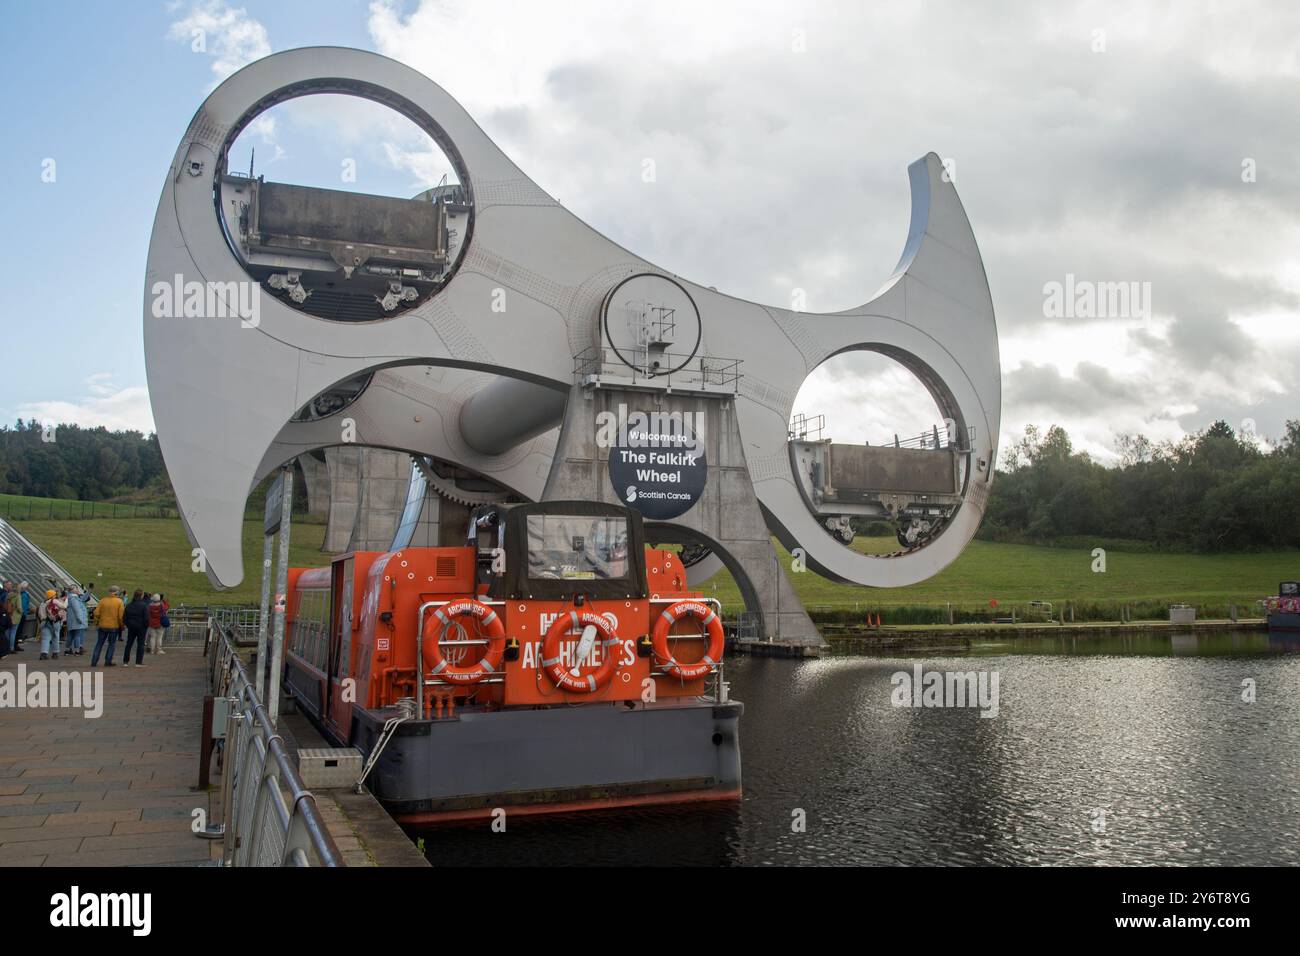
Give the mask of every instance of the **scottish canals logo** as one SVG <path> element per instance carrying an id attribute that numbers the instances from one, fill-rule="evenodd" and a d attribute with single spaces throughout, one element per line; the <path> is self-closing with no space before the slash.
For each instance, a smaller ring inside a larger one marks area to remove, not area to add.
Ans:
<path id="1" fill-rule="evenodd" d="M 611 484 L 621 500 L 648 518 L 661 520 L 674 518 L 688 511 L 703 495 L 707 474 L 705 451 L 705 414 L 692 412 L 629 412 L 626 404 L 620 404 L 617 413 L 607 411 L 597 414 L 597 446 L 610 448 L 608 464 Z"/>

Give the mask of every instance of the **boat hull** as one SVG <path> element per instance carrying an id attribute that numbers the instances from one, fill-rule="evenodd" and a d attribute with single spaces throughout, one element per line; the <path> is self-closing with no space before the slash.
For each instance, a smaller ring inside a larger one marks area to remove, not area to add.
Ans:
<path id="1" fill-rule="evenodd" d="M 583 810 L 740 799 L 741 775 L 738 726 L 744 705 L 736 701 L 720 704 L 697 698 L 678 699 L 648 705 L 600 704 L 540 709 L 465 710 L 450 717 L 405 721 L 384 748 L 368 780 L 371 790 L 401 824 L 415 825 L 492 817 L 499 808 L 510 814 L 562 813 Z M 368 757 L 393 709 L 354 711 L 353 744 Z"/>
<path id="2" fill-rule="evenodd" d="M 1270 634 L 1293 634 L 1300 633 L 1300 613 L 1272 611 L 1267 614 L 1267 625 Z"/>

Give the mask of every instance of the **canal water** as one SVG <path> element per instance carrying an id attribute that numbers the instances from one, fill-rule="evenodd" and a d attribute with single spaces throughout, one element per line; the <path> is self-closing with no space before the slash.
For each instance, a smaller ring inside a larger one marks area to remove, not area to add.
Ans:
<path id="1" fill-rule="evenodd" d="M 968 649 L 932 647 L 895 657 L 848 655 L 805 661 L 731 656 L 725 666 L 733 697 L 746 703 L 740 729 L 745 793 L 739 805 L 607 812 L 560 818 L 509 818 L 506 833 L 493 833 L 486 824 L 441 828 L 424 834 L 426 855 L 434 865 L 782 865 L 795 864 L 902 865 L 1300 865 L 1300 645 L 1275 642 L 1260 632 L 981 641 Z M 988 703 L 997 674 L 997 716 L 982 717 L 980 707 L 895 706 L 918 699 L 897 674 L 914 679 L 920 664 L 923 685 L 931 671 L 982 674 Z"/>

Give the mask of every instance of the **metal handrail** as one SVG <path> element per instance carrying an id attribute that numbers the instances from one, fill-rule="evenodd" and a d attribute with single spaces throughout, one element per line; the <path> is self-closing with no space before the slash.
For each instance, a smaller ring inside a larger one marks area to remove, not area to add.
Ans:
<path id="1" fill-rule="evenodd" d="M 207 650 L 211 663 L 210 686 L 214 697 L 225 698 L 229 707 L 222 767 L 222 810 L 221 832 L 224 837 L 222 866 L 345 866 L 342 858 L 319 813 L 313 794 L 305 788 L 237 652 L 229 627 L 215 614 L 210 617 Z"/>
<path id="2" fill-rule="evenodd" d="M 788 434 L 790 440 L 800 441 L 817 442 L 821 441 L 826 427 L 826 417 L 823 413 L 812 416 L 800 412 L 790 419 Z"/>
<path id="3" fill-rule="evenodd" d="M 615 349 L 601 346 L 591 346 L 574 355 L 574 379 L 585 386 L 597 383 L 602 376 L 610 376 L 617 379 L 630 378 L 633 383 L 644 382 L 668 387 L 734 393 L 738 392 L 742 374 L 740 370 L 743 360 L 736 358 L 688 355 L 668 352 L 661 353 L 659 357 L 671 364 L 685 365 L 670 371 L 637 366 L 626 362 Z"/>
<path id="4" fill-rule="evenodd" d="M 226 605 L 224 606 L 210 606 L 209 611 L 210 616 L 220 623 L 225 631 L 233 636 L 236 643 L 250 644 L 256 642 L 261 614 L 260 608 L 255 606 Z"/>
<path id="5" fill-rule="evenodd" d="M 420 720 L 425 720 L 423 686 L 430 686 L 424 675 L 423 640 L 426 612 L 433 607 L 441 607 L 461 599 L 451 600 L 440 600 L 426 601 L 421 604 L 417 612 L 417 636 L 416 645 L 417 667 L 417 684 L 419 691 L 416 703 L 416 717 Z M 505 602 L 497 600 L 490 600 L 484 597 L 476 597 L 473 599 L 488 606 L 504 606 Z"/>

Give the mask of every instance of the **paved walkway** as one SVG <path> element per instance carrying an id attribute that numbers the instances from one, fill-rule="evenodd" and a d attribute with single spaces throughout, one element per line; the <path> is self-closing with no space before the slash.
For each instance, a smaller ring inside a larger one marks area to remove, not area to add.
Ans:
<path id="1" fill-rule="evenodd" d="M 197 808 L 216 819 L 220 812 L 219 776 L 214 769 L 211 793 L 196 791 L 202 702 L 206 689 L 206 663 L 199 638 L 171 645 L 162 656 L 146 655 L 144 668 L 121 666 L 122 642 L 118 643 L 116 667 L 90 669 L 89 654 L 40 662 L 37 642 L 28 642 L 24 651 L 0 659 L 0 681 L 12 681 L 24 673 L 104 674 L 102 715 L 91 719 L 81 710 L 9 706 L 0 687 L 0 866 L 129 866 L 202 865 L 221 858 L 222 842 L 196 838 L 191 828 Z M 369 793 L 358 795 L 345 791 L 319 791 L 315 798 L 324 820 L 348 866 L 428 866 L 427 861 Z M 298 747 L 326 745 L 303 717 L 287 713 L 281 725 L 291 753 Z"/>
<path id="2" fill-rule="evenodd" d="M 163 655 L 146 655 L 144 668 L 121 666 L 122 641 L 117 648 L 118 666 L 103 671 L 103 715 L 89 719 L 79 709 L 0 708 L 0 866 L 81 866 L 197 865 L 219 855 L 220 842 L 197 839 L 190 828 L 195 809 L 209 810 L 210 796 L 196 791 L 201 708 L 205 673 L 201 641 L 171 645 Z M 25 650 L 0 660 L 0 672 L 37 671 L 80 674 L 90 670 L 89 654 L 39 662 L 38 642 L 28 641 Z"/>

